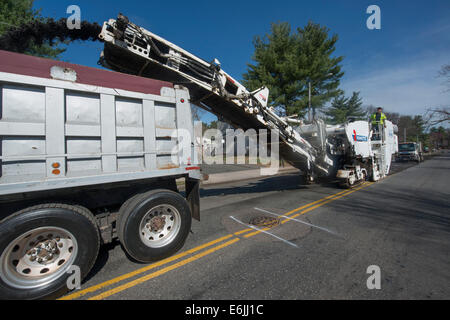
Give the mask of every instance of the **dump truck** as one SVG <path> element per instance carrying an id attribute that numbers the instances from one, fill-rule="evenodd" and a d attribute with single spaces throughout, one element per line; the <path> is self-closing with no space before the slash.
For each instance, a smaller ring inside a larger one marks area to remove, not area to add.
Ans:
<path id="1" fill-rule="evenodd" d="M 194 125 L 192 120 L 189 91 L 182 87 L 170 83 L 8 52 L 0 51 L 0 148 L 0 299 L 36 299 L 59 296 L 67 291 L 68 272 L 73 265 L 79 267 L 82 279 L 88 274 L 96 260 L 100 245 L 109 243 L 118 238 L 128 255 L 134 260 L 147 263 L 168 257 L 182 247 L 191 229 L 191 219 L 200 219 L 199 197 L 200 169 L 194 149 L 202 146 L 192 145 L 192 158 L 177 150 L 177 140 L 172 134 L 182 129 L 194 136 Z M 183 194 L 178 191 L 177 182 L 184 181 Z"/>

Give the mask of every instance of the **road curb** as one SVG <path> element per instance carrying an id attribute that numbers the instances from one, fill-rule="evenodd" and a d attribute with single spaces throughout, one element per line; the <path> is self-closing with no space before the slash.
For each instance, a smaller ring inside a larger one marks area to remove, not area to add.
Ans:
<path id="1" fill-rule="evenodd" d="M 233 172 L 228 172 L 208 175 L 204 175 L 204 179 L 202 182 L 203 185 L 209 185 L 225 183 L 230 182 L 242 181 L 254 179 L 259 178 L 264 178 L 271 177 L 282 174 L 287 173 L 293 173 L 298 172 L 298 169 L 291 167 L 287 168 L 280 168 L 277 173 L 268 175 L 263 175 L 261 169 L 252 170 L 248 170 Z"/>

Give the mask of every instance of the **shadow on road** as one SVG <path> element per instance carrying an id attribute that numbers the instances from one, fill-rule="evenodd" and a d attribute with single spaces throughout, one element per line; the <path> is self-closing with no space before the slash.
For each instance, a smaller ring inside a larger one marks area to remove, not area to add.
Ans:
<path id="1" fill-rule="evenodd" d="M 242 186 L 236 186 L 231 183 L 212 185 L 201 189 L 201 197 L 205 197 L 223 195 L 243 194 L 250 193 L 258 193 L 274 191 L 292 190 L 306 188 L 306 187 L 300 185 L 300 179 L 298 174 L 291 174 L 287 175 L 279 176 L 274 177 L 264 178 L 258 181 L 242 182 Z"/>
<path id="2" fill-rule="evenodd" d="M 212 185 L 201 189 L 201 198 L 205 197 L 225 195 L 260 193 L 275 191 L 304 190 L 314 187 L 302 185 L 302 179 L 298 173 L 291 173 L 293 174 L 282 175 L 273 177 L 263 178 L 261 180 L 255 181 L 243 182 L 241 186 L 231 185 L 230 183 L 224 184 Z M 324 180 L 315 185 L 318 186 L 328 188 L 336 188 L 337 184 L 337 181 L 329 180 Z"/>

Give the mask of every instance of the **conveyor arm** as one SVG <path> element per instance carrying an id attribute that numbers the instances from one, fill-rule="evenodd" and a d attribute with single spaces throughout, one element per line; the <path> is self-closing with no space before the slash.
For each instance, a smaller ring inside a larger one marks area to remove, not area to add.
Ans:
<path id="1" fill-rule="evenodd" d="M 132 23 L 124 15 L 120 15 L 116 21 L 112 19 L 104 23 L 100 38 L 106 43 L 100 62 L 104 66 L 113 70 L 167 81 L 189 87 L 193 103 L 205 108 L 234 125 L 245 130 L 252 129 L 259 129 L 278 130 L 283 145 L 281 151 L 288 161 L 303 171 L 309 173 L 315 169 L 327 175 L 329 165 L 320 160 L 325 152 L 314 147 L 306 140 L 289 124 L 294 121 L 280 117 L 268 106 L 269 90 L 264 87 L 253 92 L 248 91 L 245 87 L 221 69 L 220 62 L 216 59 L 211 62 L 207 62 L 166 40 Z"/>

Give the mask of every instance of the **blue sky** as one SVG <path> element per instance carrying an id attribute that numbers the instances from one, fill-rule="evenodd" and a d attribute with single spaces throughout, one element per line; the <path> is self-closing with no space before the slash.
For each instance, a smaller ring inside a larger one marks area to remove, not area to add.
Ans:
<path id="1" fill-rule="evenodd" d="M 326 0 L 306 1 L 300 0 L 254 1 L 236 0 L 220 1 L 180 1 L 96 0 L 60 1 L 35 0 L 35 8 L 42 8 L 42 15 L 58 18 L 67 16 L 66 8 L 73 3 L 81 7 L 83 20 L 102 22 L 115 17 L 121 11 L 137 24 L 142 26 L 206 60 L 217 58 L 221 61 L 223 69 L 236 78 L 241 79 L 253 54 L 253 39 L 255 35 L 263 35 L 270 31 L 270 23 L 288 21 L 294 29 L 305 25 L 310 20 L 328 27 L 332 34 L 339 34 L 336 55 L 345 57 L 343 64 L 345 74 L 341 87 L 350 95 L 352 91 L 360 91 L 366 105 L 382 106 L 388 111 L 406 114 L 423 114 L 427 107 L 449 106 L 450 94 L 442 84 L 444 80 L 437 77 L 441 65 L 450 64 L 450 0 L 407 1 L 403 0 L 390 1 L 340 0 Z M 102 48 L 100 43 L 72 43 L 62 58 L 73 63 L 95 66 Z M 367 6 L 377 4 L 381 9 L 382 29 L 370 31 L 365 25 L 369 16 L 366 12 Z"/>

